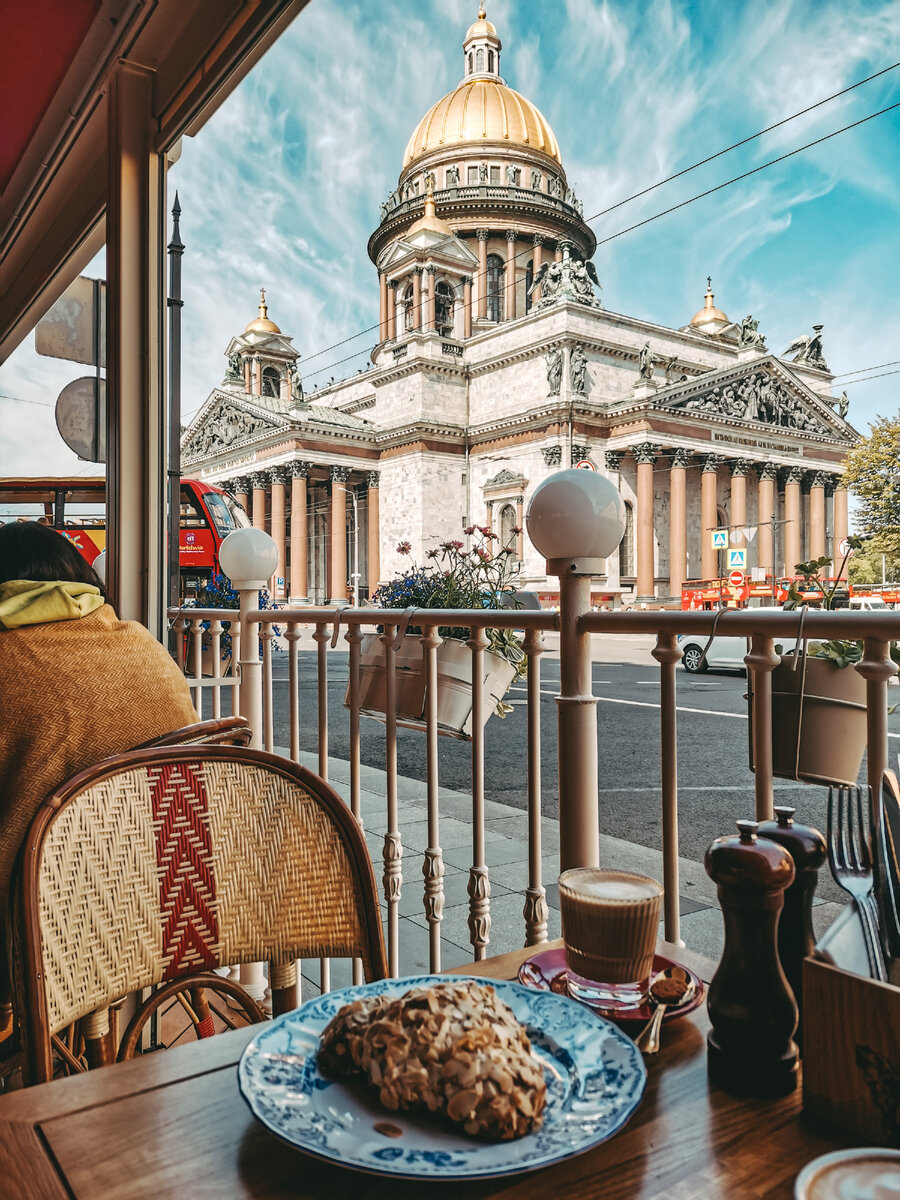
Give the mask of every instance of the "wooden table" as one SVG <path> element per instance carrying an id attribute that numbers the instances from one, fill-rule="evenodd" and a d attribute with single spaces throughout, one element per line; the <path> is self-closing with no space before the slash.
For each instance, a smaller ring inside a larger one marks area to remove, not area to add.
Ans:
<path id="1" fill-rule="evenodd" d="M 0 1097 L 0 1194 L 7 1200 L 128 1200 L 170 1197 L 271 1200 L 378 1198 L 420 1200 L 424 1185 L 362 1175 L 306 1157 L 269 1134 L 251 1115 L 236 1086 L 236 1063 L 255 1030 L 250 1027 L 177 1049 Z M 489 1197 L 542 1200 L 602 1197 L 606 1200 L 791 1199 L 794 1176 L 808 1160 L 845 1144 L 815 1136 L 800 1121 L 801 1093 L 773 1102 L 740 1101 L 715 1089 L 707 1082 L 705 1043 L 708 1022 L 703 1008 L 665 1027 L 661 1052 L 647 1058 L 649 1079 L 642 1103 L 626 1128 L 609 1142 L 567 1162 L 522 1176 L 477 1183 L 429 1185 L 428 1195 L 479 1200 Z M 514 977 L 518 965 L 534 951 L 522 950 L 456 972 L 500 979 Z M 711 964 L 670 947 L 660 948 L 706 975 Z"/>

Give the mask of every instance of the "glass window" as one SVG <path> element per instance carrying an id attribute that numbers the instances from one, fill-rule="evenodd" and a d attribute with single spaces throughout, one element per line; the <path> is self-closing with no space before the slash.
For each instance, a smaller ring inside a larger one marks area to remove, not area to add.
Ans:
<path id="1" fill-rule="evenodd" d="M 453 330 L 453 320 L 454 294 L 451 285 L 441 280 L 436 286 L 436 322 L 437 328 L 441 335 L 447 337 L 452 336 Z"/>
<path id="2" fill-rule="evenodd" d="M 490 184 L 500 184 L 500 166 L 490 166 Z"/>
<path id="3" fill-rule="evenodd" d="M 189 490 L 182 488 L 180 499 L 180 528 L 208 528 L 209 523 L 196 498 Z"/>
<path id="4" fill-rule="evenodd" d="M 467 170 L 467 180 L 469 185 L 477 185 L 479 181 L 478 174 L 478 166 L 469 166 Z"/>
<path id="5" fill-rule="evenodd" d="M 634 576 L 634 529 L 633 506 L 625 501 L 625 532 L 619 547 L 619 574 L 621 579 Z"/>
<path id="6" fill-rule="evenodd" d="M 277 369 L 273 367 L 265 367 L 262 373 L 262 396 L 277 398 L 280 396 L 280 388 L 281 376 Z"/>
<path id="7" fill-rule="evenodd" d="M 476 72 L 480 73 L 484 71 L 484 48 L 478 48 L 476 52 Z"/>
<path id="8" fill-rule="evenodd" d="M 493 50 L 488 50 L 488 68 L 489 72 L 494 72 L 494 54 Z"/>
<path id="9" fill-rule="evenodd" d="M 413 288 L 410 283 L 403 294 L 404 324 L 404 330 L 411 331 L 414 327 L 414 315 Z"/>
<path id="10" fill-rule="evenodd" d="M 203 495 L 203 499 L 218 534 L 222 539 L 230 532 L 235 529 L 249 526 L 250 522 L 242 507 L 230 495 L 223 495 L 216 492 L 208 492 Z"/>
<path id="11" fill-rule="evenodd" d="M 487 315 L 489 320 L 499 323 L 503 318 L 503 274 L 504 264 L 502 258 L 494 253 L 487 256 Z"/>
<path id="12" fill-rule="evenodd" d="M 512 504 L 508 504 L 503 507 L 500 516 L 500 543 L 501 549 L 510 548 L 515 553 L 517 546 L 517 536 L 514 530 L 516 526 L 516 511 Z"/>

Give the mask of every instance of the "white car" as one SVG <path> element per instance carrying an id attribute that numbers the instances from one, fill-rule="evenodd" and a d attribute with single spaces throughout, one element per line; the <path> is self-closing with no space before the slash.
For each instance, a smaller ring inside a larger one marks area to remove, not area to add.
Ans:
<path id="1" fill-rule="evenodd" d="M 703 661 L 702 657 L 709 635 L 678 635 L 677 642 L 682 651 L 682 665 L 688 673 L 697 673 L 713 668 L 746 670 L 744 660 L 749 648 L 748 638 L 741 636 L 729 636 L 719 633 L 713 640 Z M 797 639 L 779 637 L 777 641 L 784 653 L 794 649 Z M 780 606 L 744 610 L 752 612 L 783 612 Z M 727 628 L 728 618 L 727 612 L 720 620 L 719 629 Z"/>

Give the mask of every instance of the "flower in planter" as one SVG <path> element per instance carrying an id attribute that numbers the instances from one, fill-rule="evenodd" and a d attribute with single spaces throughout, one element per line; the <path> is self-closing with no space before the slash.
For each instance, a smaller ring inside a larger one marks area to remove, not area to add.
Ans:
<path id="1" fill-rule="evenodd" d="M 203 608 L 240 610 L 240 591 L 234 588 L 230 580 L 223 573 L 213 574 L 197 591 L 194 607 Z M 229 658 L 232 653 L 232 636 L 229 629 L 225 629 L 221 635 L 220 645 L 223 658 Z M 258 606 L 262 611 L 273 608 L 268 590 L 263 588 L 258 595 Z M 277 626 L 272 626 L 273 632 L 277 637 L 283 631 Z M 210 622 L 204 621 L 201 626 L 207 632 L 210 627 Z M 277 649 L 281 648 L 275 643 Z"/>
<path id="2" fill-rule="evenodd" d="M 372 599 L 378 607 L 396 609 L 417 608 L 430 609 L 497 609 L 520 606 L 515 602 L 517 568 L 512 564 L 512 552 L 509 548 L 493 549 L 491 544 L 498 539 L 489 528 L 472 525 L 463 532 L 477 541 L 468 551 L 459 539 L 446 540 L 427 552 L 428 563 L 423 566 L 415 565 L 377 589 Z M 521 642 L 512 629 L 485 629 L 489 650 L 499 655 L 516 667 L 516 680 L 526 674 L 527 664 Z M 472 633 L 466 627 L 439 627 L 438 632 L 442 639 L 468 641 Z M 411 543 L 402 540 L 397 547 L 398 554 L 411 555 Z M 421 634 L 421 628 L 410 627 L 408 633 Z M 509 706 L 503 705 L 504 711 L 511 711 Z"/>

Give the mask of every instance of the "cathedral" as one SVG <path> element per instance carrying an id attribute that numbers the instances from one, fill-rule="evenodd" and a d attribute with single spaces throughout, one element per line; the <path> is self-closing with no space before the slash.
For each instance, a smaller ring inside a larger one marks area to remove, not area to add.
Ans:
<path id="1" fill-rule="evenodd" d="M 733 322 L 716 304 L 710 280 L 699 310 L 680 328 L 669 328 L 606 308 L 592 259 L 597 243 L 568 180 L 556 136 L 534 104 L 507 85 L 501 73 L 502 40 L 482 7 L 463 40 L 462 80 L 421 118 L 408 141 L 396 189 L 385 201 L 367 249 L 378 278 L 379 336 L 366 371 L 304 395 L 293 341 L 271 318 L 263 290 L 257 316 L 226 345 L 227 371 L 182 436 L 182 472 L 226 487 L 278 544 L 279 564 L 271 585 L 276 601 L 326 603 L 370 596 L 378 584 L 409 565 L 396 546 L 408 541 L 418 563 L 438 541 L 462 537 L 467 525 L 488 526 L 519 563 L 521 585 L 552 604 L 558 585 L 523 532 L 528 496 L 548 474 L 573 464 L 605 474 L 622 494 L 627 518 L 624 540 L 592 587 L 596 602 L 633 604 L 679 598 L 684 580 L 717 578 L 742 561 L 747 577 L 792 574 L 794 563 L 834 551 L 848 531 L 847 493 L 840 483 L 843 457 L 859 436 L 846 421 L 846 396 L 834 397 L 819 324 L 780 355 L 771 351 L 751 314 Z"/>

